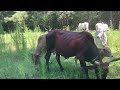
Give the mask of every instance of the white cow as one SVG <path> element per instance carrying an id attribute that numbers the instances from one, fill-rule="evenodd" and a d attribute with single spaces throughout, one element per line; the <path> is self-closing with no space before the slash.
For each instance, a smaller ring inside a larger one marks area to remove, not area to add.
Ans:
<path id="1" fill-rule="evenodd" d="M 96 27 L 95 38 L 95 42 L 97 46 L 97 47 L 101 48 L 102 47 L 107 46 L 107 38 L 106 31 L 109 31 L 108 25 L 103 23 L 97 23 L 95 27 Z"/>
<path id="2" fill-rule="evenodd" d="M 81 30 L 79 31 L 83 30 L 81 31 L 85 30 L 89 32 L 89 23 L 87 22 L 83 22 L 85 23 L 79 23 L 77 30 Z"/>
<path id="3" fill-rule="evenodd" d="M 101 23 L 97 23 L 95 27 L 96 27 L 96 31 L 100 32 L 101 31 L 105 31 L 103 32 L 107 31 L 111 31 L 110 30 L 107 24 Z"/>

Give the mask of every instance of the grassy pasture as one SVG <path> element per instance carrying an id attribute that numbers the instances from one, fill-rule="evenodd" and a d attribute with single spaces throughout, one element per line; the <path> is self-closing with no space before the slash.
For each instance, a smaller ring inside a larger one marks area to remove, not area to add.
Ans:
<path id="1" fill-rule="evenodd" d="M 17 31 L 15 33 L 7 34 L 7 33 L 3 35 L 1 33 L 0 36 L 0 79 L 82 79 L 83 77 L 83 75 L 80 70 L 79 65 L 79 61 L 76 67 L 74 60 L 74 57 L 72 57 L 68 59 L 65 60 L 62 56 L 61 58 L 61 62 L 65 70 L 63 71 L 65 72 L 60 72 L 60 70 L 59 65 L 58 65 L 54 55 L 52 55 L 50 59 L 52 62 L 52 64 L 50 64 L 50 72 L 47 72 L 45 63 L 44 54 L 42 58 L 41 56 L 41 61 L 39 65 L 37 66 L 34 65 L 31 59 L 31 53 L 34 52 L 35 49 L 37 45 L 37 40 L 40 35 L 44 34 L 44 33 L 36 31 L 35 32 L 29 31 L 24 32 L 26 33 L 21 33 Z M 115 57 L 120 57 L 120 31 L 109 31 L 111 32 L 107 32 L 108 40 L 109 47 L 110 47 L 112 52 Z M 111 63 L 109 67 L 109 73 L 107 77 L 107 79 L 119 79 L 120 77 L 120 61 L 116 61 L 116 62 Z M 90 78 L 94 79 L 96 78 L 95 75 L 94 71 L 90 70 L 89 71 Z M 94 34 L 94 30 L 90 33 Z M 104 62 L 105 60 L 107 58 L 104 58 Z"/>

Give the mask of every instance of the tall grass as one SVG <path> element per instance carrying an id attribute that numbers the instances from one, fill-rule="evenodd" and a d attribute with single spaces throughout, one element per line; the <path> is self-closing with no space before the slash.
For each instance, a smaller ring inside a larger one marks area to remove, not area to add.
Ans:
<path id="1" fill-rule="evenodd" d="M 55 58 L 55 55 L 52 55 L 50 59 L 52 62 L 52 64 L 50 64 L 50 72 L 47 72 L 46 67 L 46 62 L 44 58 L 44 55 L 41 57 L 40 64 L 36 66 L 33 64 L 31 53 L 33 53 L 37 45 L 37 41 L 39 36 L 46 33 L 40 32 L 40 31 L 39 27 L 36 27 L 34 31 L 35 32 L 31 31 L 26 27 L 24 33 L 20 32 L 20 29 L 18 28 L 15 29 L 17 30 L 13 33 L 9 34 L 0 34 L 0 42 L 1 40 L 0 47 L 0 78 L 3 79 L 43 79 L 82 79 L 84 78 L 84 74 L 81 73 L 79 62 L 76 67 L 74 60 L 74 57 L 72 57 L 68 59 L 65 60 L 62 56 L 61 58 L 61 62 L 65 70 L 63 71 L 65 72 L 60 72 L 60 68 Z M 119 37 L 120 31 L 110 31 L 112 32 L 107 32 L 109 47 L 110 47 L 112 52 L 115 57 L 120 57 L 120 44 L 119 40 L 120 36 Z M 120 61 L 116 61 L 116 62 L 111 63 L 109 69 L 108 79 L 115 78 L 120 78 Z M 94 71 L 90 70 L 89 72 L 90 76 L 90 78 L 94 79 L 96 78 L 95 75 Z M 90 33 L 94 34 L 94 31 Z"/>

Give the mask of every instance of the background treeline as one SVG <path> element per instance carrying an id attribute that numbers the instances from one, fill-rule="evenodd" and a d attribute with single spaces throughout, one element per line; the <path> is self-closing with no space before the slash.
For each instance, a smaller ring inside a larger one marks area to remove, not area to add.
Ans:
<path id="1" fill-rule="evenodd" d="M 119 29 L 120 11 L 0 11 L 0 33 L 4 31 L 8 32 L 17 30 L 16 29 L 16 27 L 19 27 L 21 31 L 24 31 L 25 26 L 26 27 L 30 29 L 30 30 L 34 30 L 35 27 L 39 27 L 41 31 L 45 31 L 52 28 L 52 29 L 57 28 L 67 28 L 71 30 L 75 30 L 77 27 L 79 23 L 85 22 L 89 22 L 89 29 L 91 30 L 95 30 L 95 24 L 98 22 L 103 22 L 108 24 L 111 28 L 115 29 Z"/>

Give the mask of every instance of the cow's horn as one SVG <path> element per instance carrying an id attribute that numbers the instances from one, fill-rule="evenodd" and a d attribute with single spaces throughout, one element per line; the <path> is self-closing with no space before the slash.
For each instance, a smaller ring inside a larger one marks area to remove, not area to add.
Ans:
<path id="1" fill-rule="evenodd" d="M 117 61 L 120 60 L 120 58 L 111 58 L 105 62 L 109 64 L 111 62 Z"/>
<path id="2" fill-rule="evenodd" d="M 100 62 L 96 61 L 93 63 L 96 65 L 100 65 Z"/>

